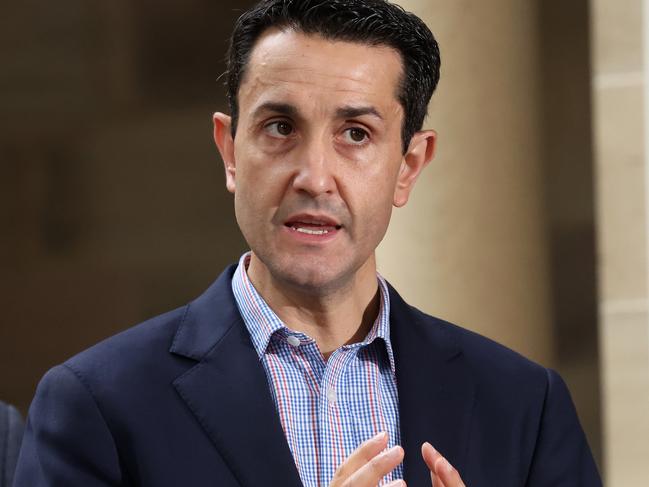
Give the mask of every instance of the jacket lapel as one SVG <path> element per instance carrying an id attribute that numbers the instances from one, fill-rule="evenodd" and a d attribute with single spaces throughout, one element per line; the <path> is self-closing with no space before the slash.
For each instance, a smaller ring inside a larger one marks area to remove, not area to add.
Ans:
<path id="1" fill-rule="evenodd" d="M 464 466 L 474 400 L 474 383 L 459 346 L 452 335 L 453 326 L 430 317 L 407 305 L 390 286 L 391 328 L 391 340 L 394 347 L 399 404 L 402 445 L 405 451 L 404 473 L 407 484 L 414 487 L 430 486 L 430 474 L 421 456 L 421 445 L 427 440 L 446 457 L 461 473 Z"/>
<path id="2" fill-rule="evenodd" d="M 302 485 L 274 406 L 265 374 L 237 308 L 230 288 L 234 266 L 227 269 L 205 293 L 189 305 L 169 351 L 193 359 L 199 362 L 174 381 L 174 387 L 207 434 L 243 487 L 254 487 L 270 483 L 287 487 L 298 487 Z M 475 394 L 473 381 L 458 344 L 452 335 L 452 326 L 425 315 L 407 305 L 390 286 L 391 339 L 395 354 L 402 444 L 406 452 L 404 470 L 406 482 L 413 487 L 430 486 L 429 472 L 420 454 L 421 444 L 428 440 L 462 473 L 464 464 Z"/>
<path id="3" fill-rule="evenodd" d="M 203 295 L 189 305 L 170 351 L 199 361 L 200 362 L 174 381 L 174 387 L 201 425 L 242 486 L 253 487 L 267 484 L 298 487 L 302 485 L 274 406 L 265 374 L 237 308 L 230 285 L 234 267 L 229 267 Z"/>

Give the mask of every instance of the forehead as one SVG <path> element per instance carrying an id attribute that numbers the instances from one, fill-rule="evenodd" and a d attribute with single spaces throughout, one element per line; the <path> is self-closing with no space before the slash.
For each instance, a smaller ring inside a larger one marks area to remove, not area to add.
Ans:
<path id="1" fill-rule="evenodd" d="M 394 110 L 398 104 L 397 93 L 402 74 L 402 63 L 400 54 L 388 46 L 372 46 L 360 43 L 326 39 L 316 34 L 306 34 L 290 30 L 269 29 L 258 40 L 251 54 L 239 92 L 239 106 L 254 104 L 259 98 L 285 96 L 320 102 L 326 100 L 332 104 L 367 103 L 374 105 L 383 105 L 385 110 Z"/>

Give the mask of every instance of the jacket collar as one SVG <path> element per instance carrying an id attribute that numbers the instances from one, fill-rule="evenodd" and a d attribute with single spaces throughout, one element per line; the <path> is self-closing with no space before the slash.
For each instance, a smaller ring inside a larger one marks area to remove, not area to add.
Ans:
<path id="1" fill-rule="evenodd" d="M 174 381 L 174 387 L 198 420 L 243 487 L 265 485 L 271 478 L 275 486 L 298 487 L 302 485 L 277 415 L 264 371 L 236 305 L 231 286 L 231 279 L 236 267 L 231 266 L 198 298 L 188 305 L 171 347 L 170 352 L 194 359 L 199 362 Z M 422 442 L 429 441 L 461 472 L 464 466 L 475 393 L 473 380 L 465 361 L 455 327 L 424 314 L 406 304 L 392 287 L 388 286 L 390 297 L 390 334 L 395 356 L 402 444 L 406 452 L 404 470 L 407 483 L 413 486 L 430 486 L 430 476 L 420 454 Z"/>
<path id="2" fill-rule="evenodd" d="M 205 292 L 185 307 L 185 311 L 171 346 L 170 352 L 200 361 L 224 336 L 231 328 L 239 323 L 241 319 L 235 304 L 230 287 L 231 279 L 236 266 L 229 266 Z"/>
<path id="3" fill-rule="evenodd" d="M 430 486 L 430 474 L 421 456 L 421 446 L 427 440 L 446 457 L 459 471 L 463 471 L 468 443 L 475 391 L 474 381 L 462 351 L 457 327 L 426 315 L 405 303 L 396 291 L 390 286 L 391 311 L 391 332 L 395 353 L 397 385 L 398 391 L 402 445 L 406 453 L 404 463 L 404 473 L 407 484 L 413 486 Z"/>
<path id="4" fill-rule="evenodd" d="M 231 280 L 235 266 L 226 269 L 212 286 L 200 297 L 188 305 L 170 349 L 172 353 L 200 361 L 173 382 L 174 387 L 203 428 L 242 487 L 255 487 L 268 484 L 270 478 L 273 484 L 289 487 L 301 487 L 302 484 L 276 412 L 264 372 L 236 306 L 231 287 Z"/>
<path id="5" fill-rule="evenodd" d="M 250 251 L 242 255 L 232 277 L 232 290 L 238 309 L 251 337 L 252 342 L 261 361 L 273 336 L 273 334 L 279 333 L 285 336 L 298 333 L 289 328 L 291 324 L 285 324 L 257 291 L 247 275 L 247 268 L 251 253 Z M 386 350 L 392 372 L 395 373 L 395 366 L 393 350 L 390 338 L 390 303 L 388 285 L 384 278 L 377 274 L 380 303 L 379 312 L 368 334 L 360 345 L 368 345 L 378 338 L 382 340 Z"/>

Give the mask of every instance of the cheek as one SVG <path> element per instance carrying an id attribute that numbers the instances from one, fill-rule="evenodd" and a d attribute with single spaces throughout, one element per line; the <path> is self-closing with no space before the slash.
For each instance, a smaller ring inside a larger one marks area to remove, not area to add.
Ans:
<path id="1" fill-rule="evenodd" d="M 393 179 L 391 174 L 387 175 L 383 173 L 378 177 L 366 178 L 360 181 L 360 187 L 364 190 L 361 192 L 356 192 L 356 204 L 363 209 L 356 216 L 361 219 L 360 223 L 363 228 L 362 232 L 373 235 L 378 235 L 380 239 L 385 233 L 390 220 L 393 206 L 394 184 Z"/>
<path id="2" fill-rule="evenodd" d="M 379 232 L 383 235 L 386 231 L 391 217 L 393 205 L 392 204 L 392 198 L 384 198 L 381 202 L 377 201 L 375 206 L 374 223 L 377 228 L 377 232 Z"/>
<path id="3" fill-rule="evenodd" d="M 374 250 L 384 238 L 388 228 L 391 215 L 392 205 L 376 200 L 365 210 L 360 226 L 356 228 L 357 233 L 354 239 L 360 248 L 364 248 L 363 252 L 370 252 Z"/>
<path id="4" fill-rule="evenodd" d="M 258 154 L 251 150 L 251 146 L 244 141 L 235 149 L 236 171 L 236 189 L 235 198 L 238 196 L 243 201 L 245 199 L 255 199 L 256 193 L 264 190 L 265 182 L 270 178 L 266 171 L 270 164 L 265 164 Z M 241 145 L 244 149 L 240 149 Z"/>
<path id="5" fill-rule="evenodd" d="M 245 174 L 241 174 L 237 182 L 237 187 L 234 195 L 235 209 L 238 220 L 244 224 L 259 217 L 268 207 L 272 206 L 273 198 L 270 185 L 255 177 L 249 177 Z"/>
<path id="6" fill-rule="evenodd" d="M 246 154 L 241 154 L 237 160 L 236 187 L 234 196 L 237 219 L 241 225 L 254 224 L 266 219 L 269 212 L 274 212 L 281 202 L 286 186 L 287 176 L 283 174 L 279 165 L 259 157 L 251 157 Z"/>
<path id="7" fill-rule="evenodd" d="M 241 140 L 239 145 L 235 150 L 235 158 L 237 166 L 237 178 L 241 179 L 243 184 L 247 185 L 247 190 L 254 186 L 251 191 L 261 190 L 265 186 L 271 184 L 281 179 L 282 175 L 286 170 L 284 159 L 265 153 L 256 146 L 254 140 Z"/>

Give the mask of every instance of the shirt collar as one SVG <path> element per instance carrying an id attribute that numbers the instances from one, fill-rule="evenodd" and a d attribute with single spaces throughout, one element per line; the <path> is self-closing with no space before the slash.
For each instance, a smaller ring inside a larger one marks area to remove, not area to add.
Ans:
<path id="1" fill-rule="evenodd" d="M 285 325 L 256 290 L 248 277 L 246 270 L 252 253 L 248 252 L 242 255 L 232 279 L 232 289 L 238 307 L 244 322 L 250 334 L 253 345 L 260 359 L 264 356 L 267 347 L 273 335 L 279 331 L 289 334 L 296 333 Z M 395 372 L 394 356 L 390 338 L 390 307 L 389 294 L 386 281 L 377 272 L 378 285 L 380 292 L 380 306 L 379 313 L 369 333 L 361 343 L 350 345 L 351 346 L 361 346 L 368 345 L 378 338 L 382 339 L 385 344 L 392 372 Z"/>

